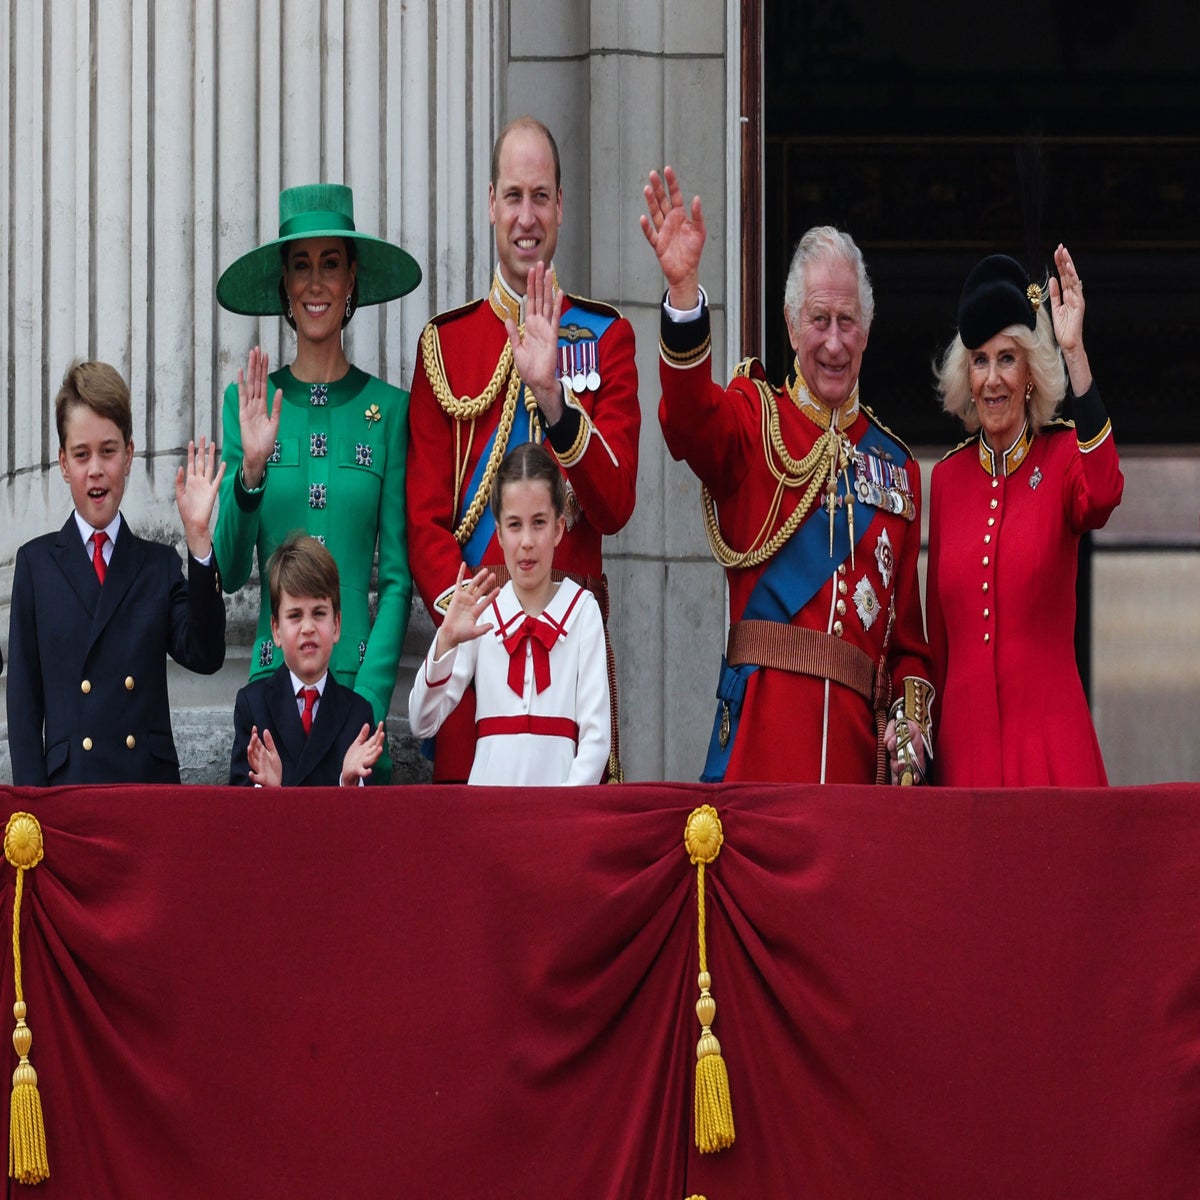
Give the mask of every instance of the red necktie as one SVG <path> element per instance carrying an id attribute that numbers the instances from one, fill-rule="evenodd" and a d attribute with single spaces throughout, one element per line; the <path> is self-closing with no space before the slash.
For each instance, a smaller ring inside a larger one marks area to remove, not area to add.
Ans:
<path id="1" fill-rule="evenodd" d="M 304 706 L 301 716 L 301 722 L 306 736 L 311 733 L 314 706 L 319 698 L 319 691 L 314 687 L 303 687 L 298 693 L 298 698 L 303 698 Z"/>
<path id="2" fill-rule="evenodd" d="M 525 654 L 524 647 L 527 640 L 532 651 L 535 687 L 539 694 L 549 686 L 551 679 L 549 651 L 559 636 L 558 631 L 545 621 L 527 615 L 522 624 L 504 638 L 504 645 L 510 656 L 508 676 L 508 685 L 516 695 L 523 696 Z"/>
<path id="3" fill-rule="evenodd" d="M 107 539 L 107 534 L 102 530 L 95 530 L 93 534 L 93 563 L 99 581 L 102 586 L 106 576 L 106 564 L 103 554 L 103 548 Z"/>

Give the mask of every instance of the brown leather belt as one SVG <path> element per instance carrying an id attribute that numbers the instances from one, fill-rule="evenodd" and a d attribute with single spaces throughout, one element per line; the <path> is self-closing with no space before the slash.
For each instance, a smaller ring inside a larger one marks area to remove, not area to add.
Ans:
<path id="1" fill-rule="evenodd" d="M 876 666 L 866 653 L 834 636 L 816 630 L 764 620 L 745 620 L 731 625 L 726 658 L 730 666 L 749 664 L 830 680 L 853 690 L 874 706 Z"/>

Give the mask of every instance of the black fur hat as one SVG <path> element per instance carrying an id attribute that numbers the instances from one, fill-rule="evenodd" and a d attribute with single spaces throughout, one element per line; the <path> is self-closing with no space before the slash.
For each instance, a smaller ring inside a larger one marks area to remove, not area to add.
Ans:
<path id="1" fill-rule="evenodd" d="M 1002 330 L 1014 324 L 1022 324 L 1031 329 L 1036 328 L 1036 313 L 1041 301 L 1041 289 L 1030 281 L 1025 271 L 1016 260 L 1006 255 L 991 255 L 980 261 L 970 272 L 964 284 L 958 306 L 958 334 L 968 349 L 976 349 Z"/>

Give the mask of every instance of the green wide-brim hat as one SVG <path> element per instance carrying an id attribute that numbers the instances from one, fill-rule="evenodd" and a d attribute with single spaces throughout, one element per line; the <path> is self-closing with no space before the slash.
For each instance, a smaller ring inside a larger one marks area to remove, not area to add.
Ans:
<path id="1" fill-rule="evenodd" d="M 279 288 L 283 272 L 280 246 L 288 242 L 308 238 L 340 237 L 354 240 L 356 253 L 357 307 L 376 304 L 403 296 L 418 286 L 423 275 L 415 259 L 399 246 L 355 230 L 352 191 L 348 186 L 333 184 L 312 184 L 285 189 L 279 199 L 280 221 L 278 238 L 254 249 L 233 262 L 219 277 L 216 292 L 218 303 L 227 310 L 244 315 L 281 315 L 284 310 Z"/>

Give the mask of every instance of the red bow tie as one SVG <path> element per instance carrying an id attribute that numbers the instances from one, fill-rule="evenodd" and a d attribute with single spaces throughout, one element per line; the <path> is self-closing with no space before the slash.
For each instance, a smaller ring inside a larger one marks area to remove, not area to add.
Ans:
<path id="1" fill-rule="evenodd" d="M 523 696 L 524 670 L 524 646 L 527 640 L 532 652 L 536 692 L 540 694 L 549 686 L 551 679 L 549 652 L 559 635 L 558 630 L 545 621 L 527 615 L 521 625 L 503 639 L 505 648 L 510 656 L 508 683 L 511 690 L 518 696 Z"/>

